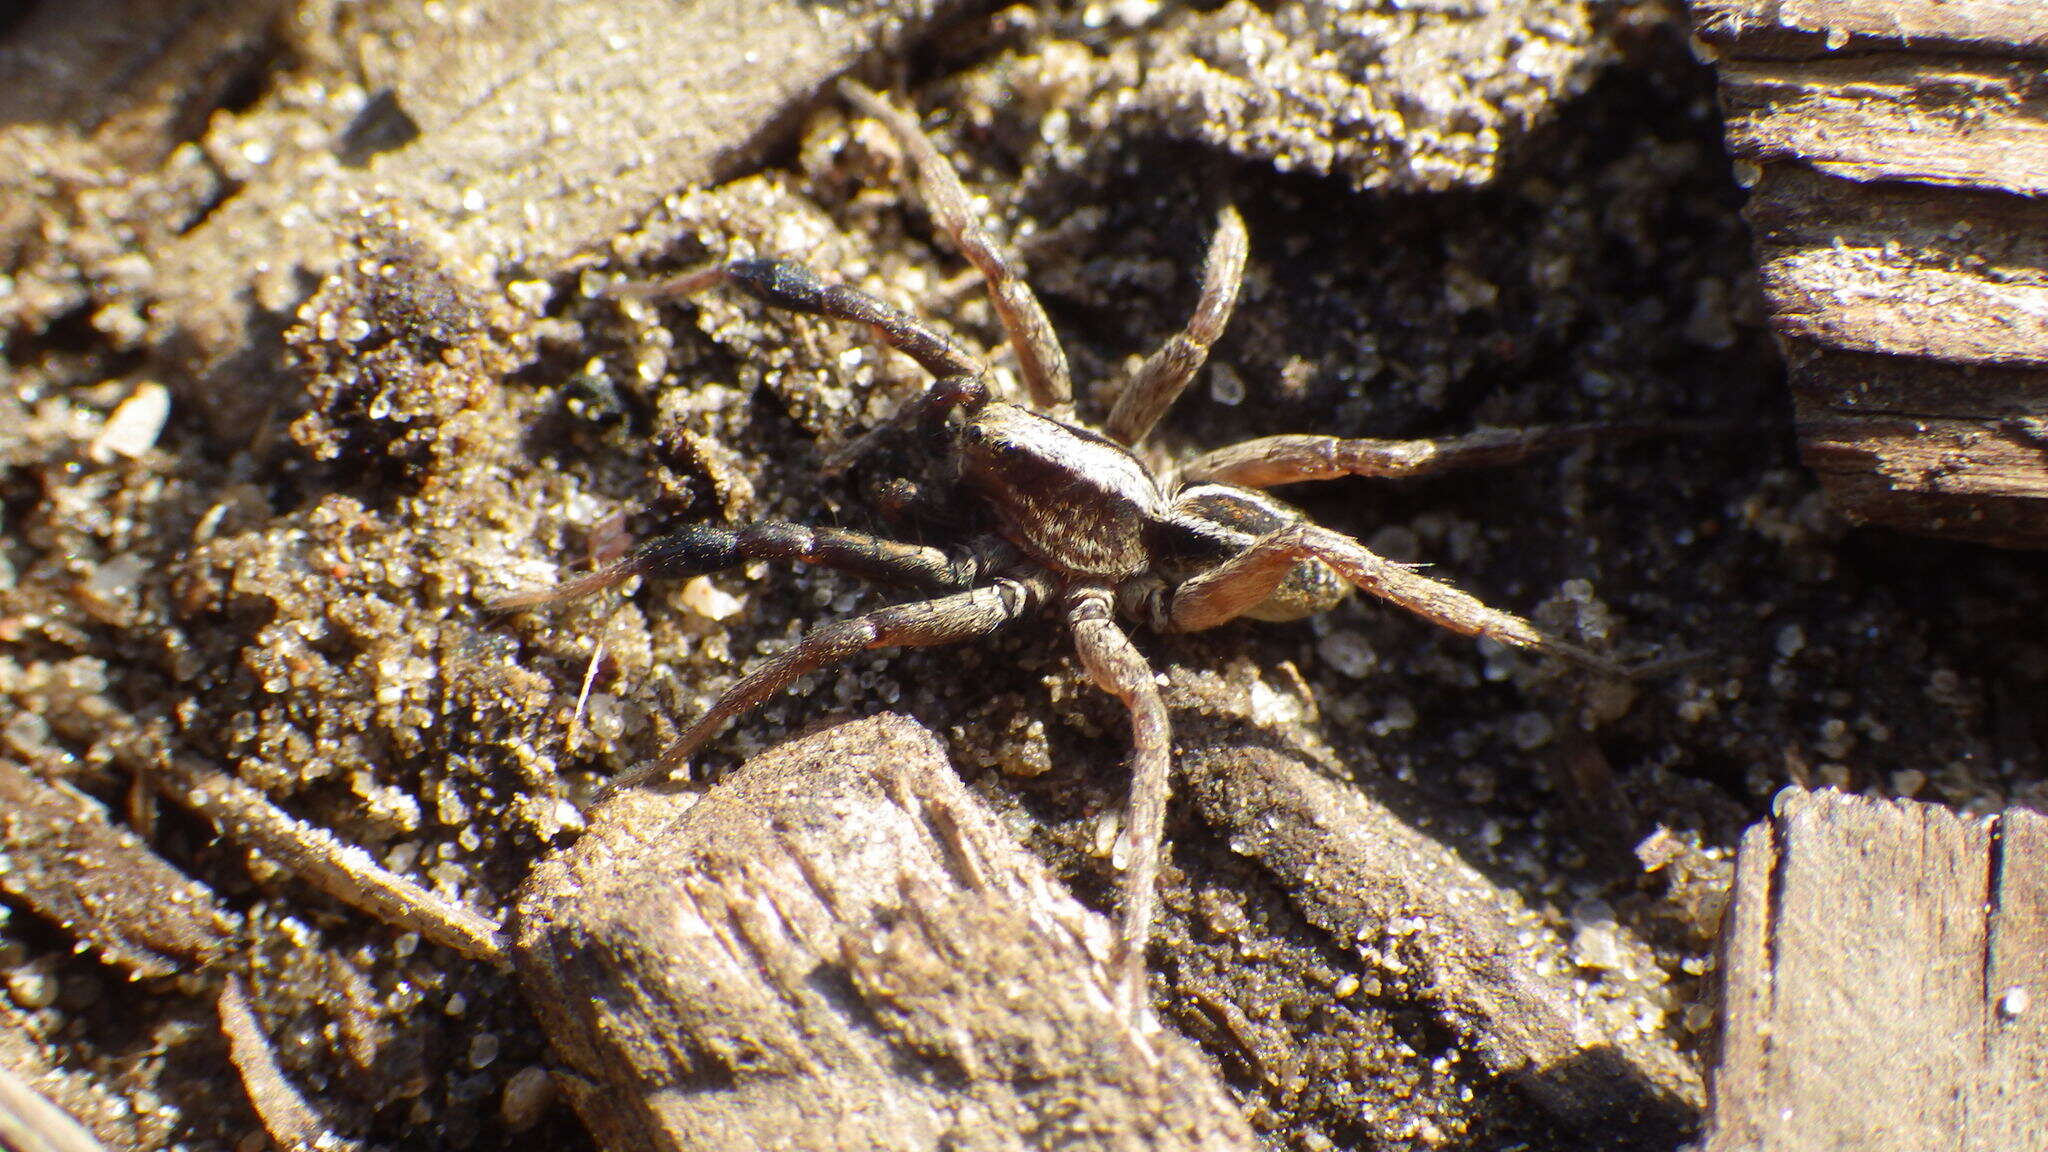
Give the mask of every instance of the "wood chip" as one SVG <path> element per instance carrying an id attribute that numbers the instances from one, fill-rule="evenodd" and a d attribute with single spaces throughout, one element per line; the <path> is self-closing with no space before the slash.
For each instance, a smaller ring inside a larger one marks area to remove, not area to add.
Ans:
<path id="1" fill-rule="evenodd" d="M 157 771 L 158 785 L 168 797 L 213 821 L 231 839 L 256 849 L 314 887 L 391 925 L 417 932 L 428 939 L 479 961 L 505 964 L 505 944 L 495 923 L 485 916 L 378 865 L 362 848 L 342 842 L 328 831 L 296 819 L 269 801 L 259 790 L 215 769 L 185 758 Z"/>
<path id="2" fill-rule="evenodd" d="M 2037 1007 L 2048 988 L 2048 816 L 2017 808 L 1988 819 L 1967 817 L 1937 805 L 1789 789 L 1778 797 L 1773 818 L 1750 829 L 1741 843 L 1734 908 L 1725 936 L 1723 1034 L 1707 1152 L 1812 1152 L 1853 1147 L 1861 1152 L 1913 1152 L 1941 1148 L 2034 1152 L 2048 1148 L 2048 1012 Z"/>
<path id="3" fill-rule="evenodd" d="M 230 1059 L 267 1134 L 283 1152 L 328 1152 L 356 1147 L 336 1137 L 292 1084 L 287 1080 L 268 1039 L 254 1013 L 240 975 L 230 974 L 222 983 L 217 999 L 220 1026 L 228 1045 Z"/>
<path id="4" fill-rule="evenodd" d="M 932 736 L 902 717 L 883 716 L 839 727 L 759 756 L 705 797 L 627 793 L 599 811 L 581 842 L 535 869 L 514 917 L 518 966 L 554 1045 L 576 1072 L 563 1086 L 606 1148 L 1007 1149 L 1254 1148 L 1237 1105 L 1191 1045 L 1112 1006 L 1105 964 L 1110 927 L 1065 894 L 959 781 Z"/>

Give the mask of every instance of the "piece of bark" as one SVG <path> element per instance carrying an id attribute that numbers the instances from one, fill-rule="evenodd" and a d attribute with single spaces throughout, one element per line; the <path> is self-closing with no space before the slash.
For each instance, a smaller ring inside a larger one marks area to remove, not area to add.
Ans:
<path id="1" fill-rule="evenodd" d="M 2048 42 L 2037 6 L 2005 0 L 1880 4 L 1867 0 L 1698 0 L 1693 7 L 1697 32 L 1718 56 L 1729 152 L 1753 190 L 1749 207 L 1764 292 L 1791 364 L 1803 454 L 1824 481 L 1834 506 L 1852 520 L 2012 546 L 2048 546 L 2048 446 L 2038 426 L 2048 410 L 2048 202 L 2048 99 L 2037 79 Z"/>
<path id="2" fill-rule="evenodd" d="M 565 1087 L 606 1148 L 715 1149 L 758 1147 L 933 1149 L 1252 1148 L 1253 1138 L 1205 1060 L 1186 1042 L 1111 1006 L 1107 923 L 1073 902 L 961 784 L 933 737 L 910 721 L 885 714 L 765 752 L 703 797 L 628 793 L 600 810 L 582 841 L 536 868 L 515 911 L 516 962 L 552 1043 L 574 1070 Z"/>
<path id="3" fill-rule="evenodd" d="M 450 254 L 449 267 L 483 286 L 520 268 L 551 275 L 566 257 L 601 245 L 673 191 L 733 175 L 787 127 L 787 117 L 857 60 L 969 6 L 964 0 L 907 0 L 822 6 L 790 0 L 527 0 L 468 8 L 459 24 L 406 8 L 382 12 L 384 39 L 406 43 L 405 52 L 364 52 L 365 88 L 378 95 L 353 124 L 308 121 L 298 131 L 327 143 L 274 156 L 194 228 L 158 252 L 149 313 L 152 338 L 181 357 L 198 381 L 183 398 L 219 419 L 256 420 L 271 401 L 248 390 L 246 375 L 272 350 L 251 342 L 271 317 L 295 309 L 311 282 L 340 264 L 367 215 L 398 221 Z M 362 125 L 363 115 L 402 127 L 394 132 Z M 392 140 L 382 151 L 363 146 L 366 135 Z"/>
<path id="4" fill-rule="evenodd" d="M 1987 819 L 1966 817 L 1936 805 L 1787 789 L 1776 801 L 1774 817 L 1745 833 L 1738 861 L 1735 901 L 1724 939 L 1722 1037 L 1707 1152 L 1768 1148 L 1776 1152 L 1853 1148 L 1863 1152 L 2023 1152 L 2048 1148 L 2048 816 L 2017 808 Z"/>
<path id="5" fill-rule="evenodd" d="M 104 808 L 92 799 L 62 786 L 44 783 L 21 766 L 0 759 L 0 888 L 44 917 L 103 960 L 134 977 L 161 977 L 207 965 L 222 955 L 233 940 L 236 925 L 210 889 L 180 873 L 131 832 L 111 823 Z"/>
<path id="6" fill-rule="evenodd" d="M 1358 953 L 1369 971 L 1385 963 L 1417 971 L 1421 993 L 1493 1073 L 1508 1079 L 1559 1121 L 1603 1147 L 1662 1147 L 1679 1140 L 1695 1123 L 1696 1077 L 1672 1052 L 1644 1046 L 1618 1047 L 1583 1013 L 1565 982 L 1544 973 L 1541 950 L 1515 941 L 1536 936 L 1528 909 L 1446 846 L 1411 827 L 1363 790 L 1334 782 L 1300 759 L 1270 747 L 1217 745 L 1184 750 L 1179 767 L 1186 787 L 1206 820 L 1240 853 L 1256 860 L 1277 878 L 1306 919 Z"/>

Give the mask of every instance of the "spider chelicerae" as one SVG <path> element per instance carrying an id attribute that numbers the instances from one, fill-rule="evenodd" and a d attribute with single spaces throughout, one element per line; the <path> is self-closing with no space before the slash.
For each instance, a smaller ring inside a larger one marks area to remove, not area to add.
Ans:
<path id="1" fill-rule="evenodd" d="M 773 522 L 734 527 L 692 526 L 649 540 L 607 567 L 555 587 L 506 597 L 493 607 L 518 608 L 581 597 L 639 575 L 699 575 L 758 561 L 802 561 L 929 595 L 810 630 L 798 643 L 744 675 L 657 760 L 614 778 L 610 790 L 666 779 L 732 719 L 811 672 L 869 649 L 969 642 L 1048 607 L 1064 615 L 1086 674 L 1127 706 L 1132 729 L 1133 781 L 1117 858 L 1122 862 L 1121 915 L 1111 969 L 1116 997 L 1132 1009 L 1142 1002 L 1144 952 L 1153 911 L 1170 770 L 1170 720 L 1153 672 L 1118 619 L 1161 632 L 1203 631 L 1239 618 L 1290 621 L 1329 609 L 1357 588 L 1461 633 L 1558 654 L 1613 673 L 1615 664 L 1365 547 L 1261 491 L 1268 486 L 1351 475 L 1403 477 L 1514 460 L 1614 434 L 1614 428 L 1590 425 L 1482 431 L 1443 440 L 1387 440 L 1308 435 L 1269 436 L 1210 451 L 1169 469 L 1154 469 L 1134 452 L 1204 363 L 1233 309 L 1247 255 L 1247 232 L 1235 209 L 1223 208 L 1207 254 L 1195 316 L 1134 372 L 1099 426 L 1076 415 L 1066 357 L 1035 295 L 975 216 L 963 184 L 912 116 L 850 80 L 840 90 L 853 107 L 886 125 L 913 162 L 930 214 L 983 276 L 1029 395 L 1029 406 L 1002 398 L 986 364 L 954 341 L 893 306 L 785 260 L 734 261 L 630 290 L 645 295 L 681 295 L 727 284 L 772 307 L 858 322 L 926 369 L 935 380 L 893 423 L 942 443 L 956 486 L 981 506 L 987 528 L 950 551 L 842 529 Z"/>

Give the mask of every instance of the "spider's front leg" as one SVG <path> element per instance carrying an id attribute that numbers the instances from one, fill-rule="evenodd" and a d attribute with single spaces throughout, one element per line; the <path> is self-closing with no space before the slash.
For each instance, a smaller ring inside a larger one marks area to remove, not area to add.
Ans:
<path id="1" fill-rule="evenodd" d="M 1151 668 L 1113 618 L 1113 592 L 1101 586 L 1084 586 L 1068 592 L 1067 613 L 1082 664 L 1097 685 L 1123 700 L 1131 716 L 1133 752 L 1130 800 L 1119 845 L 1124 851 L 1120 917 L 1116 954 L 1112 962 L 1118 1005 L 1135 1013 L 1144 1002 L 1146 948 L 1155 903 L 1170 775 L 1171 737 L 1168 714 Z"/>
<path id="2" fill-rule="evenodd" d="M 798 313 L 842 319 L 869 326 L 883 342 L 909 356 L 936 377 L 980 374 L 985 366 L 959 344 L 906 311 L 850 286 L 828 282 L 802 263 L 780 259 L 749 259 L 727 262 L 657 281 L 619 285 L 611 290 L 611 295 L 652 299 L 691 296 L 720 284 L 734 287 L 772 307 Z"/>
<path id="3" fill-rule="evenodd" d="M 881 341 L 911 357 L 936 378 L 935 385 L 901 408 L 892 419 L 853 438 L 828 459 L 822 471 L 833 476 L 901 427 L 943 414 L 965 391 L 984 387 L 985 366 L 959 344 L 908 312 L 850 286 L 827 282 L 802 263 L 777 259 L 750 259 L 716 265 L 660 281 L 618 286 L 613 295 L 652 298 L 693 295 L 715 285 L 731 285 L 773 308 L 850 321 L 868 326 Z"/>
<path id="4" fill-rule="evenodd" d="M 1143 440 L 1180 395 L 1207 359 L 1209 349 L 1220 337 L 1234 309 L 1248 253 L 1248 236 L 1242 218 L 1233 206 L 1226 206 L 1219 214 L 1217 227 L 1204 262 L 1202 289 L 1194 314 L 1183 331 L 1173 336 L 1141 365 L 1120 393 L 1106 422 L 1106 431 L 1119 442 L 1131 446 Z"/>

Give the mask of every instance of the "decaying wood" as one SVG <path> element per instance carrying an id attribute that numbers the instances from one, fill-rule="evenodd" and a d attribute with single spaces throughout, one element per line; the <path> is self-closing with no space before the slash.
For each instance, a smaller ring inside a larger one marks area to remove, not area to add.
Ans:
<path id="1" fill-rule="evenodd" d="M 1183 758 L 1181 771 L 1202 815 L 1238 849 L 1276 875 L 1308 920 L 1358 951 L 1369 971 L 1394 956 L 1396 965 L 1416 967 L 1420 992 L 1471 1045 L 1492 1072 L 1508 1079 L 1573 1131 L 1626 1147 L 1653 1147 L 1680 1139 L 1693 1123 L 1695 1077 L 1671 1052 L 1642 1045 L 1621 1048 L 1586 1016 L 1564 981 L 1544 973 L 1539 954 L 1514 936 L 1531 921 L 1527 909 L 1445 846 L 1415 830 L 1362 790 L 1336 783 L 1293 756 L 1262 746 L 1199 749 Z"/>
<path id="2" fill-rule="evenodd" d="M 410 228 L 440 239 L 480 281 L 522 266 L 552 274 L 564 257 L 601 246 L 670 192 L 731 176 L 785 129 L 788 115 L 855 61 L 967 6 L 957 0 L 832 5 L 748 0 L 579 0 L 573 3 L 490 5 L 471 10 L 458 26 L 425 14 L 389 13 L 409 26 L 383 31 L 407 50 L 373 54 L 362 62 L 367 89 L 395 96 L 366 105 L 353 121 L 299 126 L 320 147 L 294 148 L 270 158 L 200 223 L 161 250 L 149 308 L 152 339 L 178 354 L 200 381 L 181 400 L 221 416 L 255 417 L 244 383 L 265 317 L 297 307 L 307 282 L 337 265 L 368 214 L 395 213 Z M 350 149 L 366 133 L 392 141 L 381 150 Z M 371 116 L 398 124 L 389 133 L 365 123 Z"/>
<path id="3" fill-rule="evenodd" d="M 1875 4 L 1856 0 L 1773 3 L 1706 0 L 1693 6 L 1699 35 L 1718 55 L 1729 151 L 1754 186 L 1750 207 L 1765 295 L 1790 356 L 1803 450 L 1841 511 L 1859 521 L 2018 546 L 2048 545 L 2048 450 L 2034 425 L 2048 410 L 2048 202 L 2048 94 L 2038 80 L 2047 46 L 2036 6 L 2005 2 Z"/>
<path id="4" fill-rule="evenodd" d="M 76 791 L 43 782 L 17 764 L 0 759 L 0 890 L 31 908 L 107 962 L 135 977 L 165 976 L 207 964 L 227 951 L 235 931 L 233 920 L 207 887 L 179 873 L 130 830 L 112 825 L 103 806 Z"/>
<path id="5" fill-rule="evenodd" d="M 884 716 L 839 727 L 761 755 L 704 797 L 628 793 L 599 811 L 580 843 L 535 869 L 514 919 L 518 966 L 557 1051 L 572 1065 L 568 1093 L 605 1146 L 618 1149 L 845 1148 L 1253 1148 L 1252 1136 L 1213 1072 L 1188 1042 L 1113 1006 L 1107 923 L 1069 898 L 961 783 L 932 736 L 901 717 Z"/>
<path id="6" fill-rule="evenodd" d="M 1945 1149 L 2018 1152 L 2048 1148 L 2048 817 L 2020 808 L 1983 820 L 1928 804 L 1789 790 L 1779 796 L 1774 817 L 1745 834 L 1739 855 L 1736 896 L 1723 947 L 1724 1026 L 1707 1150 L 1715 1152 L 1768 1148 L 1780 1152 L 1851 1148 L 1869 1152 Z"/>

